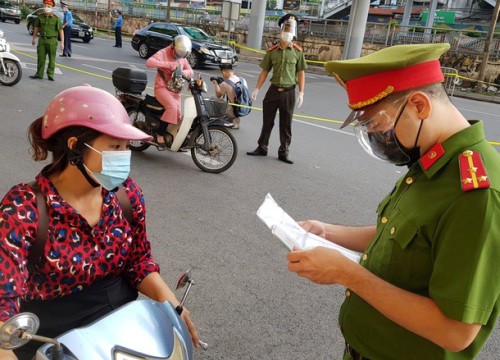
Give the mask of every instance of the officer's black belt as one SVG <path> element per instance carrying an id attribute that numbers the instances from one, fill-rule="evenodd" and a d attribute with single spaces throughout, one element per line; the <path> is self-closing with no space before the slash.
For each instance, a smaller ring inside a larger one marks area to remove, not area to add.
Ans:
<path id="1" fill-rule="evenodd" d="M 56 38 L 58 36 L 42 36 L 42 38 L 48 39 L 52 38 Z"/>
<path id="2" fill-rule="evenodd" d="M 369 360 L 369 359 L 363 356 L 349 345 L 346 341 L 345 343 L 346 347 L 346 350 L 350 357 L 354 360 Z"/>
<path id="3" fill-rule="evenodd" d="M 273 84 L 272 86 L 276 89 L 276 91 L 280 92 L 284 92 L 288 91 L 293 90 L 295 89 L 295 85 L 288 87 L 280 87 Z"/>

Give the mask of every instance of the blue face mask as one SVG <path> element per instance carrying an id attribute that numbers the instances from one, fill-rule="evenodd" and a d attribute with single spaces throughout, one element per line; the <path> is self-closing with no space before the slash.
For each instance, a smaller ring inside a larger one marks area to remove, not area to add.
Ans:
<path id="1" fill-rule="evenodd" d="M 84 165 L 87 170 L 98 183 L 104 188 L 109 191 L 115 188 L 124 182 L 128 177 L 130 172 L 131 154 L 131 150 L 119 151 L 103 151 L 101 152 L 86 144 L 85 145 L 94 151 L 102 155 L 102 169 L 100 173 L 96 173 L 91 171 Z"/>

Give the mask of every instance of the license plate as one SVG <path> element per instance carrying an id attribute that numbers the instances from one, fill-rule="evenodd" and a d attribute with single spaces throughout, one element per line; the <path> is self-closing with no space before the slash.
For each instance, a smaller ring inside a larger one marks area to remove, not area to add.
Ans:
<path id="1" fill-rule="evenodd" d="M 231 63 L 231 59 L 221 59 L 221 63 L 228 64 L 226 63 Z"/>
<path id="2" fill-rule="evenodd" d="M 83 31 L 79 31 L 79 37 L 85 37 L 85 32 Z"/>

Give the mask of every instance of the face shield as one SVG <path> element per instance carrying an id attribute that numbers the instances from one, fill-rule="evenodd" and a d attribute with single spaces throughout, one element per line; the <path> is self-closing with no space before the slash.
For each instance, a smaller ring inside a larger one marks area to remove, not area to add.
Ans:
<path id="1" fill-rule="evenodd" d="M 349 117 L 351 122 L 356 121 L 354 128 L 354 132 L 361 146 L 368 154 L 377 159 L 386 162 L 398 165 L 406 165 L 411 159 L 400 146 L 395 134 L 395 127 L 398 120 L 404 110 L 406 103 L 406 99 L 399 99 L 392 104 L 388 104 L 387 108 L 397 108 L 396 116 L 391 117 L 388 113 L 386 109 L 374 108 L 366 110 L 361 110 L 353 111 Z"/>

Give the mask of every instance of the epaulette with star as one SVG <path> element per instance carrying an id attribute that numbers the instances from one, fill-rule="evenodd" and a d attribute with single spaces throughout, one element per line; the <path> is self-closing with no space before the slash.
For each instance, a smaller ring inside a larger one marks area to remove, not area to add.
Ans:
<path id="1" fill-rule="evenodd" d="M 271 51 L 277 49 L 278 47 L 277 43 L 276 45 L 274 45 L 268 48 L 267 51 Z"/>
<path id="2" fill-rule="evenodd" d="M 302 47 L 301 47 L 298 45 L 294 43 L 293 42 L 293 47 L 300 51 L 303 51 Z"/>
<path id="3" fill-rule="evenodd" d="M 476 189 L 485 188 L 490 188 L 490 182 L 480 154 L 476 151 L 468 150 L 464 150 L 459 156 L 459 161 L 461 180 L 461 186 L 463 191 L 468 191 Z"/>

